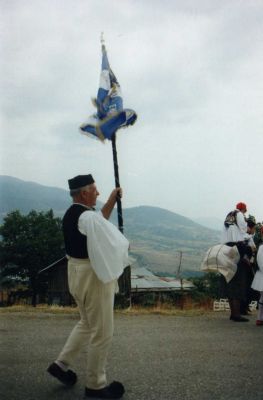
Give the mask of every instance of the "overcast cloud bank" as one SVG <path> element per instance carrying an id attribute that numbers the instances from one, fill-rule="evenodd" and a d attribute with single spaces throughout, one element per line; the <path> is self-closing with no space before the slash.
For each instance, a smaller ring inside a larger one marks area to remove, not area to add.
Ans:
<path id="1" fill-rule="evenodd" d="M 94 110 L 89 98 L 97 94 L 101 59 L 99 35 L 103 30 L 110 63 L 122 87 L 125 107 L 132 108 L 138 113 L 138 120 L 134 126 L 118 132 L 117 143 L 121 184 L 125 191 L 124 208 L 146 204 L 165 208 L 188 217 L 215 216 L 223 219 L 227 211 L 240 201 L 246 202 L 251 213 L 263 221 L 262 197 L 263 143 L 263 57 L 262 53 L 263 31 L 262 25 L 263 11 L 262 1 L 153 1 L 120 1 L 70 0 L 46 1 L 36 0 L 2 1 L 1 64 L 1 173 L 51 186 L 67 188 L 67 179 L 79 174 L 91 172 L 96 180 L 104 200 L 114 185 L 111 143 L 102 144 L 80 134 L 78 128 Z"/>

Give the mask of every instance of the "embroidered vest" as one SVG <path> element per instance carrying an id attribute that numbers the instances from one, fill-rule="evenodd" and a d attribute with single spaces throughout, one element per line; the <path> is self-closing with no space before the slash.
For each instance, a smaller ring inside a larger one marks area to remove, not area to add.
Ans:
<path id="1" fill-rule="evenodd" d="M 226 217 L 224 223 L 225 227 L 227 228 L 231 225 L 237 224 L 237 213 L 239 212 L 238 210 L 234 210 L 234 211 L 229 212 Z"/>

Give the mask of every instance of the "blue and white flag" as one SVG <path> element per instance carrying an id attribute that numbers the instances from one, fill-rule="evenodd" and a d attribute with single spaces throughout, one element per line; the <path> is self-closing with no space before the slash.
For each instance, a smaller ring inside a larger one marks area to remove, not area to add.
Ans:
<path id="1" fill-rule="evenodd" d="M 96 107 L 97 111 L 93 115 L 89 117 L 88 121 L 80 126 L 80 129 L 82 133 L 99 139 L 103 141 L 106 139 L 110 140 L 115 132 L 120 128 L 129 126 L 134 124 L 137 118 L 137 114 L 132 109 L 123 109 L 123 103 L 120 86 L 113 72 L 110 67 L 105 46 L 106 45 L 102 44 L 102 62 L 99 89 L 97 94 L 97 98 L 92 100 L 93 105 Z"/>

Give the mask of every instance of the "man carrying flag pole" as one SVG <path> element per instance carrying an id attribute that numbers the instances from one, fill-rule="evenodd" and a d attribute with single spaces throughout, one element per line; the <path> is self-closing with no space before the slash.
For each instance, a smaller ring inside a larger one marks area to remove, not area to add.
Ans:
<path id="1" fill-rule="evenodd" d="M 103 59 L 100 86 L 95 104 L 98 112 L 92 116 L 87 124 L 81 125 L 81 130 L 101 140 L 107 139 L 112 141 L 116 187 L 112 192 L 108 200 L 99 213 L 95 212 L 96 199 L 99 194 L 92 174 L 76 176 L 68 181 L 70 192 L 73 202 L 63 217 L 63 230 L 66 253 L 68 261 L 68 277 L 69 289 L 79 309 L 80 320 L 73 329 L 57 359 L 48 367 L 47 372 L 67 386 L 73 386 L 77 381 L 77 374 L 69 368 L 74 362 L 79 352 L 83 349 L 88 350 L 85 396 L 89 398 L 118 399 L 122 397 L 125 391 L 124 387 L 121 382 L 115 381 L 107 384 L 106 369 L 107 356 L 113 335 L 113 315 L 114 297 L 117 280 L 129 263 L 128 253 L 129 243 L 123 234 L 123 228 L 120 199 L 122 192 L 119 181 L 116 145 L 116 131 L 120 128 L 134 123 L 137 117 L 134 111 L 123 109 L 119 85 L 113 73 L 110 69 L 104 44 L 102 44 Z M 116 202 L 118 202 L 118 216 L 119 230 L 112 224 L 108 220 Z"/>
<path id="2" fill-rule="evenodd" d="M 60 353 L 46 371 L 66 386 L 73 386 L 77 381 L 77 374 L 70 369 L 79 353 L 84 350 L 86 357 L 86 375 L 85 396 L 89 398 L 114 399 L 121 398 L 125 391 L 122 383 L 115 381 L 109 384 L 107 383 L 106 368 L 107 357 L 113 336 L 114 324 L 114 318 L 113 309 L 117 280 L 129 262 L 128 254 L 129 242 L 119 230 L 108 220 L 116 202 L 117 194 L 121 195 L 121 188 L 114 189 L 100 212 L 95 212 L 96 200 L 99 194 L 95 181 L 92 174 L 76 176 L 68 181 L 70 192 L 73 202 L 64 215 L 62 224 L 66 253 L 68 261 L 68 282 L 69 290 L 77 305 L 80 315 L 80 319 L 73 329 Z"/>

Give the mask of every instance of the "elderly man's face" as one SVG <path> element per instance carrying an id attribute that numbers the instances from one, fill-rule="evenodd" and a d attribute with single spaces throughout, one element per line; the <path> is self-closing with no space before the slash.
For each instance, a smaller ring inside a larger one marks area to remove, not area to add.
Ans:
<path id="1" fill-rule="evenodd" d="M 99 193 L 98 191 L 95 183 L 94 183 L 90 185 L 89 186 L 88 190 L 83 189 L 82 191 L 81 191 L 84 204 L 91 207 L 96 205 L 96 200 L 99 195 Z"/>

